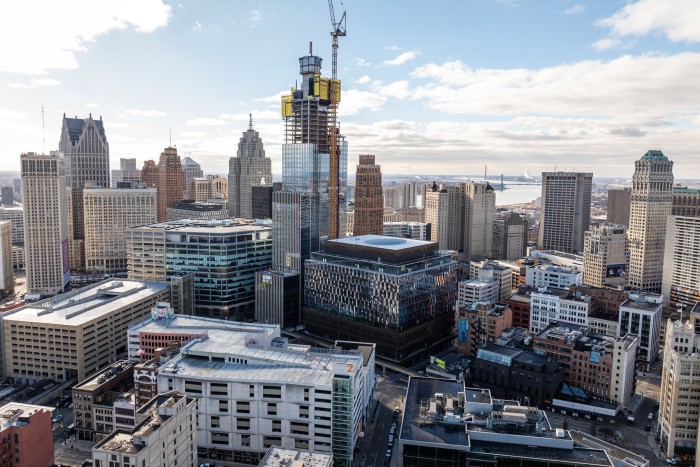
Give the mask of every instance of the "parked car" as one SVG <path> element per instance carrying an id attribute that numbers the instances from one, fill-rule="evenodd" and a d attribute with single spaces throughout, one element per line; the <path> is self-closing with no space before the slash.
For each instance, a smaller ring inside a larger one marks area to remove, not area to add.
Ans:
<path id="1" fill-rule="evenodd" d="M 63 419 L 63 415 L 59 414 L 56 414 L 52 419 L 52 423 L 54 423 L 54 424 L 59 422 Z"/>
<path id="2" fill-rule="evenodd" d="M 393 446 L 394 442 L 394 435 L 390 435 L 389 437 L 388 444 L 389 446 Z"/>
<path id="3" fill-rule="evenodd" d="M 650 432 L 652 427 L 651 424 L 646 424 L 644 429 L 646 432 Z"/>

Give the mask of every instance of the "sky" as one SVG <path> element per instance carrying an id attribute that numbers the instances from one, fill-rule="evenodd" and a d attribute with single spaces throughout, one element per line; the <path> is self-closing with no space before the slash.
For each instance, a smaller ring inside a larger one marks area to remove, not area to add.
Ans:
<path id="1" fill-rule="evenodd" d="M 676 178 L 700 178 L 700 0 L 445 0 L 433 2 L 404 0 L 335 0 L 336 16 L 347 10 L 347 36 L 340 38 L 338 73 L 343 89 L 339 112 L 340 129 L 349 142 L 349 172 L 353 172 L 359 154 L 374 154 L 386 174 L 482 174 L 486 164 L 489 175 L 558 170 L 590 171 L 596 176 L 631 177 L 635 161 L 649 149 L 660 149 L 673 161 Z M 111 168 L 118 168 L 119 158 L 156 159 L 171 140 L 182 157 L 189 156 L 199 162 L 206 173 L 225 173 L 251 113 L 255 129 L 259 131 L 275 173 L 281 173 L 282 120 L 280 114 L 280 95 L 296 85 L 300 57 L 307 54 L 312 41 L 314 54 L 323 57 L 323 75 L 331 75 L 331 22 L 327 1 L 318 0 L 205 0 L 24 0 L 0 4 L 0 158 L 3 170 L 19 170 L 20 152 L 47 152 L 58 148 L 62 115 L 102 117 L 110 146 Z"/>

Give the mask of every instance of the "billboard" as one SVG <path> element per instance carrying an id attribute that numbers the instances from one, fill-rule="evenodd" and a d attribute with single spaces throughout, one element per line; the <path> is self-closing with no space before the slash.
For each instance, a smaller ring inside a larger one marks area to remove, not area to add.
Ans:
<path id="1" fill-rule="evenodd" d="M 622 278 L 626 277 L 626 264 L 609 264 L 606 269 L 606 278 L 610 279 L 615 278 Z"/>
<path id="2" fill-rule="evenodd" d="M 459 342 L 466 342 L 467 340 L 468 319 L 460 319 L 459 322 L 459 337 L 458 335 Z"/>

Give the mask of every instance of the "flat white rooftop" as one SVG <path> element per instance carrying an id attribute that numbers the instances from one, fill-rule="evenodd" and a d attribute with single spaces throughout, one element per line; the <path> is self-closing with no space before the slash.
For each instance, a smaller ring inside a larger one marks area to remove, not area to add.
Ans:
<path id="1" fill-rule="evenodd" d="M 212 220 L 194 219 L 184 219 L 140 226 L 136 227 L 142 229 L 163 229 L 169 232 L 196 233 L 219 234 L 226 234 L 247 232 L 270 231 L 271 229 L 270 225 L 265 225 L 254 220 L 250 219 L 234 218 L 236 219 L 216 219 Z"/>
<path id="2" fill-rule="evenodd" d="M 438 245 L 434 242 L 377 235 L 362 235 L 360 236 L 347 237 L 326 241 L 329 243 L 360 246 L 364 247 L 398 251 L 415 247 L 429 245 Z"/>
<path id="3" fill-rule="evenodd" d="M 120 308 L 131 306 L 134 302 L 142 300 L 157 294 L 171 286 L 165 282 L 147 282 L 131 280 L 110 280 L 82 288 L 72 292 L 34 303 L 22 308 L 7 313 L 4 317 L 4 321 L 17 321 L 52 325 L 79 326 L 109 314 Z"/>

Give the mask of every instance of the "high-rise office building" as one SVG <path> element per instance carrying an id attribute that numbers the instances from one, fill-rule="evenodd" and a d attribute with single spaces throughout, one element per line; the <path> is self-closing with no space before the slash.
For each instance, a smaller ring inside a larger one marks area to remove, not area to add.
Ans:
<path id="1" fill-rule="evenodd" d="M 658 432 L 660 449 L 669 458 L 679 454 L 694 454 L 698 436 L 697 388 L 700 387 L 700 334 L 698 326 L 700 311 L 697 302 L 690 314 L 690 319 L 684 322 L 680 320 L 673 322 L 669 319 L 666 325 L 666 335 L 663 356 L 663 367 L 660 391 L 658 418 Z"/>
<path id="2" fill-rule="evenodd" d="M 141 171 L 141 180 L 147 188 L 156 188 L 158 184 L 159 173 L 158 166 L 154 160 L 146 160 Z"/>
<path id="3" fill-rule="evenodd" d="M 53 150 L 49 156 L 32 153 L 21 154 L 21 169 L 24 197 L 24 235 L 26 262 L 27 294 L 49 295 L 68 290 L 70 279 L 69 243 L 66 216 L 66 182 L 63 154 Z"/>
<path id="4" fill-rule="evenodd" d="M 14 204 L 14 192 L 12 187 L 2 187 L 0 191 L 1 197 L 2 205 L 7 207 L 15 205 Z"/>
<path id="5" fill-rule="evenodd" d="M 13 191 L 15 200 L 21 202 L 22 200 L 22 185 L 21 178 L 14 178 L 12 181 Z"/>
<path id="6" fill-rule="evenodd" d="M 156 223 L 157 204 L 156 199 L 156 190 L 152 188 L 134 189 L 124 188 L 103 188 L 101 189 L 87 189 L 83 190 L 84 202 L 85 244 L 86 266 L 87 270 L 105 273 L 122 272 L 127 271 L 126 229 L 132 226 Z"/>
<path id="7" fill-rule="evenodd" d="M 696 302 L 700 301 L 700 259 L 697 254 L 700 243 L 700 217 L 693 217 L 670 215 L 667 219 L 666 236 L 664 256 L 662 288 L 661 292 L 666 303 L 670 303 L 674 308 L 679 306 L 689 310 Z"/>
<path id="8" fill-rule="evenodd" d="M 607 214 L 606 222 L 610 224 L 627 225 L 629 221 L 630 212 L 631 192 L 631 188 L 625 188 L 621 189 L 608 189 Z"/>
<path id="9" fill-rule="evenodd" d="M 383 231 L 383 218 L 384 212 L 383 203 L 381 167 L 375 164 L 375 155 L 360 155 L 356 173 L 355 196 L 355 209 L 353 231 L 354 236 L 370 234 L 378 235 L 382 235 Z"/>
<path id="10" fill-rule="evenodd" d="M 673 194 L 672 215 L 695 217 L 700 217 L 700 189 L 694 189 L 686 187 L 676 186 L 673 189 Z"/>
<path id="11" fill-rule="evenodd" d="M 213 199 L 221 200 L 225 203 L 228 199 L 228 179 L 221 177 L 217 175 L 208 175 L 207 177 L 210 183 L 212 195 Z"/>
<path id="12" fill-rule="evenodd" d="M 441 249 L 453 250 L 459 252 L 461 258 L 467 261 L 484 259 L 492 256 L 493 234 L 493 226 L 495 211 L 495 193 L 492 187 L 486 182 L 459 183 L 455 186 L 438 186 L 434 184 L 425 193 L 425 222 L 431 223 L 431 240 L 439 243 Z"/>
<path id="13" fill-rule="evenodd" d="M 8 208 L 0 207 L 0 221 L 10 221 L 12 225 L 12 244 L 20 246 L 24 244 L 24 223 L 23 208 L 18 206 Z"/>
<path id="14" fill-rule="evenodd" d="M 205 177 L 195 177 L 189 179 L 189 186 L 187 189 L 188 194 L 188 198 L 197 202 L 203 203 L 208 201 L 212 196 L 212 190 L 211 184 L 209 179 Z"/>
<path id="15" fill-rule="evenodd" d="M 632 288 L 659 293 L 662 285 L 663 261 L 666 233 L 667 216 L 672 213 L 673 191 L 673 163 L 660 150 L 650 150 L 636 162 L 631 195 L 631 207 L 628 234 L 630 242 L 630 265 L 628 275 L 628 283 Z"/>
<path id="16" fill-rule="evenodd" d="M 494 220 L 493 231 L 493 251 L 492 255 L 494 259 L 514 260 L 518 260 L 526 255 L 527 247 L 527 239 L 529 227 L 529 223 L 527 219 L 517 213 L 509 212 Z"/>
<path id="17" fill-rule="evenodd" d="M 539 247 L 543 250 L 555 250 L 569 253 L 582 251 L 584 244 L 584 232 L 589 229 L 590 217 L 592 182 L 593 173 L 557 172 L 542 172 L 542 204 L 539 231 Z"/>
<path id="18" fill-rule="evenodd" d="M 112 188 L 118 188 L 128 186 L 132 187 L 141 182 L 141 171 L 136 166 L 136 158 L 120 158 L 120 170 L 112 170 L 111 185 Z"/>
<path id="19" fill-rule="evenodd" d="M 239 142 L 236 157 L 229 158 L 228 193 L 229 213 L 233 217 L 253 218 L 252 209 L 253 199 L 252 186 L 272 186 L 271 160 L 265 154 L 262 140 L 259 135 L 258 131 L 254 130 L 251 116 L 248 130 L 244 132 Z"/>
<path id="20" fill-rule="evenodd" d="M 629 333 L 636 335 L 640 338 L 637 364 L 648 370 L 657 357 L 660 347 L 660 342 L 663 300 L 662 295 L 651 293 L 630 293 L 629 298 L 620 305 L 619 316 L 619 330 L 620 336 Z"/>
<path id="21" fill-rule="evenodd" d="M 627 284 L 627 272 L 629 261 L 629 242 L 625 225 L 607 224 L 596 223 L 591 226 L 591 230 L 585 232 L 583 255 L 584 259 L 583 284 L 599 287 L 608 286 L 616 287 Z"/>
<path id="22" fill-rule="evenodd" d="M 305 265 L 303 323 L 318 335 L 341 339 L 377 342 L 377 351 L 389 359 L 403 364 L 429 356 L 451 345 L 457 283 L 454 265 L 450 253 L 438 250 L 438 243 L 371 235 L 324 241 L 322 252 L 313 253 Z"/>
<path id="23" fill-rule="evenodd" d="M 158 171 L 157 196 L 158 206 L 157 217 L 159 222 L 167 221 L 167 209 L 173 205 L 176 201 L 182 200 L 183 194 L 183 177 L 181 163 L 180 159 L 177 153 L 177 149 L 173 147 L 167 147 L 161 154 L 158 166 Z"/>
<path id="24" fill-rule="evenodd" d="M 278 284 L 284 283 L 290 286 L 299 285 L 300 289 L 296 291 L 301 301 L 304 277 L 303 272 L 304 261 L 309 258 L 311 252 L 318 251 L 321 239 L 329 236 L 330 216 L 329 194 L 330 146 L 329 106 L 332 92 L 340 93 L 340 86 L 331 85 L 330 80 L 320 76 L 322 58 L 310 55 L 299 58 L 302 80 L 300 89 L 293 88 L 290 94 L 282 96 L 282 114 L 285 124 L 285 140 L 282 146 L 282 191 L 273 192 L 272 209 L 273 243 L 273 270 L 287 274 L 270 276 L 280 278 Z M 344 237 L 346 229 L 347 143 L 342 135 L 338 135 L 339 164 L 339 219 L 340 235 Z M 258 291 L 259 302 L 282 306 L 283 298 L 293 296 L 294 292 L 282 291 L 280 287 L 266 287 Z M 282 308 L 272 310 L 256 310 L 256 316 L 277 317 L 281 319 L 286 313 Z M 300 274 L 299 281 L 289 279 L 290 274 Z M 261 284 L 267 282 L 258 276 L 256 283 Z M 264 298 L 264 294 L 275 293 L 275 297 Z"/>
<path id="25" fill-rule="evenodd" d="M 424 198 L 427 184 L 420 182 L 411 181 L 400 185 L 387 187 L 384 190 L 384 203 L 386 207 L 392 207 L 398 209 L 424 206 Z"/>
<path id="26" fill-rule="evenodd" d="M 82 190 L 87 183 L 105 188 L 110 186 L 109 147 L 102 119 L 94 120 L 90 114 L 88 118 L 69 118 L 63 115 L 61 138 L 59 144 L 59 151 L 63 152 L 65 160 L 65 186 L 72 190 L 71 199 L 72 204 L 71 208 L 73 232 L 72 237 L 69 241 L 84 240 L 83 204 Z"/>
<path id="27" fill-rule="evenodd" d="M 203 171 L 199 163 L 198 163 L 190 157 L 183 158 L 181 163 L 183 175 L 183 186 L 184 188 L 183 199 L 194 199 L 190 192 L 190 180 L 193 178 L 200 178 L 204 176 Z"/>
<path id="28" fill-rule="evenodd" d="M 126 235 L 128 258 L 128 273 L 130 278 L 162 281 L 176 274 L 194 272 L 195 310 L 196 315 L 221 318 L 252 319 L 255 311 L 255 273 L 270 268 L 272 251 L 271 230 L 269 226 L 240 219 L 204 221 L 185 220 L 139 226 L 128 229 Z"/>
<path id="29" fill-rule="evenodd" d="M 4 221 L 0 220 L 0 299 L 14 292 L 14 275 L 13 268 L 12 245 L 12 230 L 10 221 Z"/>
<path id="30" fill-rule="evenodd" d="M 252 186 L 252 207 L 251 218 L 256 219 L 272 219 L 272 202 L 273 186 Z"/>

